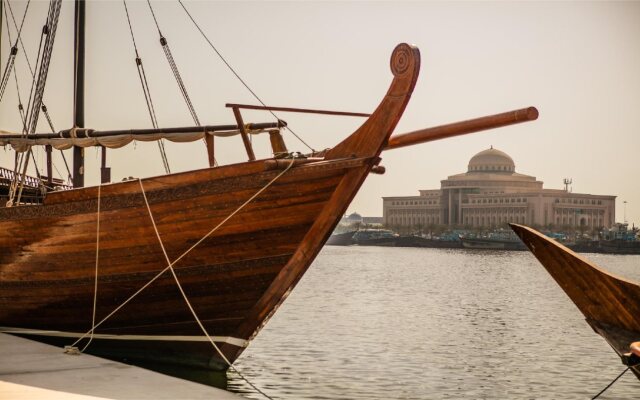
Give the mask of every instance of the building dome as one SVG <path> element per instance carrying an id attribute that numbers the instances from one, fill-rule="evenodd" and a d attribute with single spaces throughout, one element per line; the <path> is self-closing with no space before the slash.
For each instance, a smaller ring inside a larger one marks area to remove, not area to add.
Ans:
<path id="1" fill-rule="evenodd" d="M 513 159 L 505 153 L 492 147 L 491 148 L 478 153 L 471 158 L 468 165 L 468 172 L 479 172 L 502 173 L 511 173 L 515 172 L 515 165 Z"/>
<path id="2" fill-rule="evenodd" d="M 356 212 L 355 212 L 347 216 L 347 220 L 351 222 L 362 222 L 363 218 L 361 215 Z"/>

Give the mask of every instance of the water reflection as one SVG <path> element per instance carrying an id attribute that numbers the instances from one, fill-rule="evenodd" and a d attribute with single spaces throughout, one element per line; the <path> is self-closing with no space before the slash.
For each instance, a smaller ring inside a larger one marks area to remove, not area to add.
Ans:
<path id="1" fill-rule="evenodd" d="M 130 364 L 154 371 L 176 377 L 211 386 L 222 389 L 228 389 L 228 380 L 227 373 L 198 368 L 191 368 L 183 366 L 177 366 L 168 364 L 145 362 L 137 360 L 134 362 L 130 362 Z M 122 359 L 116 359 L 116 361 L 122 362 Z M 237 392 L 242 392 L 241 388 Z"/>
<path id="2" fill-rule="evenodd" d="M 577 309 L 531 255 L 526 252 L 473 252 L 462 250 L 360 247 L 326 247 L 287 301 L 235 365 L 259 387 L 277 398 L 352 399 L 519 398 L 591 398 L 624 368 L 601 337 L 594 334 Z M 586 255 L 601 266 L 632 279 L 640 279 L 640 256 Z M 621 379 L 603 398 L 635 398 L 640 393 L 638 380 L 630 374 Z M 245 382 L 230 371 L 228 389 L 258 399 Z"/>

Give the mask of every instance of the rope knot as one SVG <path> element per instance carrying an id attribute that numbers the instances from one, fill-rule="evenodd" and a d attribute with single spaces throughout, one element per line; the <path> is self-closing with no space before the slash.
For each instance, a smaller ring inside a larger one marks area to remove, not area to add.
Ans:
<path id="1" fill-rule="evenodd" d="M 81 355 L 81 353 L 78 348 L 79 347 L 72 346 L 66 345 L 68 346 L 64 346 L 64 353 L 70 355 Z"/>

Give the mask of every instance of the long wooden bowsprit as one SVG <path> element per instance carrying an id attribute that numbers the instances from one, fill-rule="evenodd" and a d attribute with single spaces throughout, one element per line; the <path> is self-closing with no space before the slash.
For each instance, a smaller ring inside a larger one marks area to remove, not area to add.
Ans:
<path id="1" fill-rule="evenodd" d="M 428 142 L 471 133 L 532 121 L 538 119 L 539 113 L 535 106 L 521 109 L 433 127 L 392 136 L 383 150 L 389 150 Z M 23 141 L 49 139 L 62 139 L 75 137 L 82 138 L 94 138 L 124 135 L 190 134 L 197 132 L 212 132 L 238 130 L 238 125 L 216 125 L 218 126 L 181 127 L 154 129 L 135 129 L 102 131 L 84 128 L 72 130 L 64 130 L 57 133 L 35 133 L 26 138 L 19 134 L 6 134 L 0 135 L 0 139 L 10 144 L 11 140 L 18 140 Z M 286 122 L 279 121 L 275 123 L 256 123 L 246 125 L 250 129 L 271 129 L 286 126 Z M 337 115 L 360 116 L 370 114 L 322 111 L 322 113 L 333 113 Z M 285 108 L 265 107 L 261 109 L 283 109 Z M 304 110 L 304 112 L 313 112 L 318 113 L 319 111 Z M 285 109 L 288 111 L 299 112 L 294 109 Z M 260 109 L 257 105 L 253 108 Z"/>
<path id="2" fill-rule="evenodd" d="M 492 129 L 524 122 L 536 120 L 540 114 L 535 107 L 529 107 L 498 114 L 457 122 L 392 136 L 389 140 L 384 150 L 389 150 L 433 141 L 466 134 Z"/>

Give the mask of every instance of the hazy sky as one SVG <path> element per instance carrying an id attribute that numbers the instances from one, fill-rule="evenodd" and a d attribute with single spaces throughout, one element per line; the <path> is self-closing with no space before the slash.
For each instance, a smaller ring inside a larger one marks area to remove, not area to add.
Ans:
<path id="1" fill-rule="evenodd" d="M 258 95 L 269 105 L 372 112 L 385 93 L 392 78 L 387 61 L 397 42 L 417 44 L 422 54 L 422 69 L 414 94 L 395 132 L 403 132 L 533 105 L 541 111 L 537 122 L 382 153 L 387 174 L 370 176 L 348 210 L 371 216 L 382 215 L 382 196 L 416 195 L 419 189 L 439 188 L 441 179 L 466 170 L 469 157 L 491 145 L 512 155 L 518 172 L 536 176 L 548 188 L 561 188 L 563 177 L 573 178 L 573 192 L 617 195 L 617 221 L 623 220 L 623 201 L 627 200 L 627 220 L 640 224 L 640 186 L 638 182 L 640 134 L 640 2 L 186 2 L 187 6 L 221 52 Z M 134 55 L 122 1 L 102 1 L 87 4 L 87 127 L 102 129 L 150 127 L 133 59 Z M 160 26 L 170 45 L 202 124 L 234 123 L 232 113 L 223 106 L 226 102 L 257 103 L 205 43 L 176 2 L 153 2 Z M 162 51 L 146 1 L 128 1 L 135 35 L 147 72 L 160 126 L 192 125 Z M 72 28 L 73 2 L 64 2 L 45 98 L 57 129 L 71 126 Z M 280 114 L 294 130 L 316 149 L 332 147 L 363 122 L 356 118 Z M 125 150 L 108 151 L 114 182 L 126 176 L 150 176 L 164 173 L 155 143 L 140 143 Z M 206 166 L 206 149 L 200 142 L 188 145 L 167 144 L 169 160 L 174 172 Z M 32 2 L 23 34 L 30 57 L 34 57 L 48 2 Z M 19 129 L 15 84 L 11 81 L 0 107 L 0 129 Z M 240 138 L 216 141 L 219 162 L 225 164 L 246 160 Z M 87 153 L 87 183 L 97 183 L 99 153 L 90 148 Z M 27 97 L 29 78 L 23 54 L 17 60 L 23 98 Z M 246 113 L 245 122 L 272 121 L 266 113 Z M 267 137 L 255 142 L 258 156 L 270 155 Z M 291 136 L 284 137 L 290 150 L 307 150 Z M 2 68 L 8 55 L 5 24 L 3 28 Z M 22 15 L 26 2 L 12 1 L 17 19 Z M 13 154 L 5 150 L 1 164 L 11 166 Z M 65 167 L 57 157 L 55 166 L 62 171 Z M 41 122 L 39 131 L 46 131 L 46 125 Z"/>

